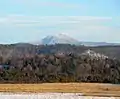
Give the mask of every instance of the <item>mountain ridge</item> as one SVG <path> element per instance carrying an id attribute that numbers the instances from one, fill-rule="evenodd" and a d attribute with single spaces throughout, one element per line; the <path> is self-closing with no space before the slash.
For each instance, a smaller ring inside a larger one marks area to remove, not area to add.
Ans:
<path id="1" fill-rule="evenodd" d="M 48 45 L 63 44 L 67 44 L 76 45 L 91 46 L 109 46 L 120 45 L 120 43 L 114 43 L 102 42 L 98 42 L 84 41 L 77 40 L 74 38 L 63 33 L 59 33 L 61 34 L 53 35 L 49 35 L 45 37 L 41 40 L 39 41 L 33 42 L 30 44 L 37 45 Z"/>

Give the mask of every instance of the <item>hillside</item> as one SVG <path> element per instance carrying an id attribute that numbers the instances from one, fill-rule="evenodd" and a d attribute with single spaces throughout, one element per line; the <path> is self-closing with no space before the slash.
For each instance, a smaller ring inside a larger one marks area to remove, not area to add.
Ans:
<path id="1" fill-rule="evenodd" d="M 63 44 L 47 45 L 34 45 L 27 43 L 17 43 L 19 44 L 4 45 L 0 45 L 0 56 L 9 57 L 15 57 L 19 56 L 32 55 L 39 54 L 37 55 L 42 54 L 48 54 L 63 53 L 70 54 L 68 53 L 80 54 L 89 49 L 90 49 L 98 53 L 100 53 L 110 57 L 111 58 L 113 58 L 120 59 L 120 50 L 119 52 L 120 46 L 106 46 L 90 47 L 82 46 L 78 46 L 67 44 Z"/>
<path id="2" fill-rule="evenodd" d="M 120 55 L 119 50 L 120 46 L 113 46 L 95 47 L 91 47 L 79 46 L 62 44 L 52 45 L 47 46 L 49 45 L 44 46 L 44 45 L 39 46 L 28 44 L 14 44 L 10 45 L 0 45 L 0 82 L 3 83 L 31 83 L 52 82 L 89 82 L 110 83 L 120 83 L 120 61 L 119 59 Z"/>

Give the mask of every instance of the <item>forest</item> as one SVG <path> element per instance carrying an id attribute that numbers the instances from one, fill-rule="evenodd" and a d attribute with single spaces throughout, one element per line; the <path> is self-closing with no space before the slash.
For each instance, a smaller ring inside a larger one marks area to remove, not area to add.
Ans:
<path id="1" fill-rule="evenodd" d="M 95 83 L 93 82 L 102 83 L 110 83 L 119 84 L 120 82 L 120 50 L 119 52 L 120 46 L 102 46 L 94 47 L 78 46 L 66 44 L 46 45 L 34 45 L 22 43 L 17 43 L 19 44 L 4 45 L 0 45 L 0 83 L 43 83 L 47 82 L 51 83 L 56 82 L 90 82 Z M 86 50 L 90 50 L 89 49 L 98 53 L 108 56 L 109 57 L 105 58 L 95 56 L 91 56 L 88 54 L 83 54 Z"/>

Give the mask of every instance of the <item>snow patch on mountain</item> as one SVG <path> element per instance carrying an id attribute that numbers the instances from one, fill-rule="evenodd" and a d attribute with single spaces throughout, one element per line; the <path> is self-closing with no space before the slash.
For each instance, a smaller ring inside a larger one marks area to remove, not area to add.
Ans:
<path id="1" fill-rule="evenodd" d="M 60 44 L 76 44 L 74 45 L 80 44 L 78 43 L 80 42 L 75 39 L 66 35 L 67 34 L 57 34 L 59 35 L 52 36 L 48 36 L 43 39 L 42 38 L 42 43 L 45 44 L 49 45 Z"/>

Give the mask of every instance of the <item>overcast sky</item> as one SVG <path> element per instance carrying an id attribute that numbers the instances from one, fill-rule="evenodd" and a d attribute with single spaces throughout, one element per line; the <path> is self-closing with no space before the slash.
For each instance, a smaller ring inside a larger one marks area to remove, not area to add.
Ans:
<path id="1" fill-rule="evenodd" d="M 48 35 L 55 35 L 61 33 L 67 34 L 81 41 L 88 41 L 115 42 L 119 42 L 120 44 L 120 0 L 1 0 L 0 3 L 0 43 L 8 43 L 25 42 L 38 41 Z"/>

